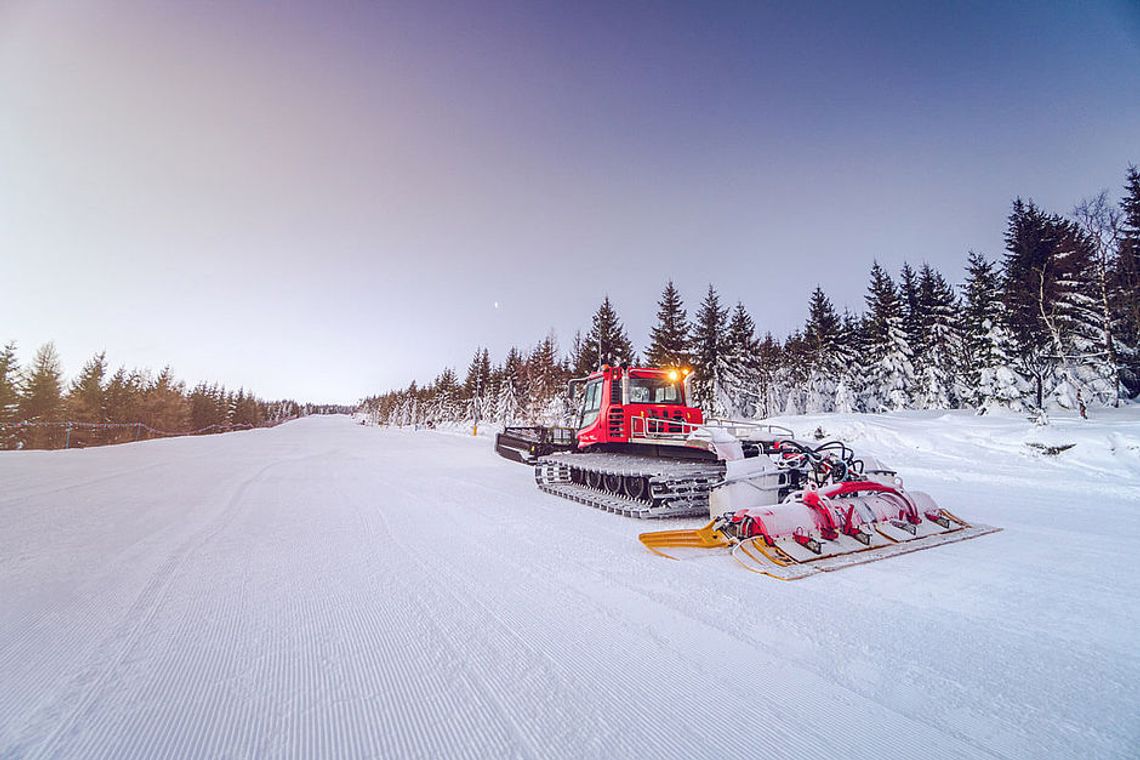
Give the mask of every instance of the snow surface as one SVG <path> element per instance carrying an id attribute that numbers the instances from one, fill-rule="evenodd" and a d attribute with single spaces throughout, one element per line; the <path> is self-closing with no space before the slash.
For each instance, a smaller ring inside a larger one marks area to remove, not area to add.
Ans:
<path id="1" fill-rule="evenodd" d="M 495 457 L 488 438 L 364 427 L 345 417 L 303 419 L 277 428 L 74 451 L 0 452 L 0 757 L 760 757 L 1136 757 L 1140 752 L 1140 537 L 1140 410 L 1127 409 L 1035 429 L 1022 418 L 960 414 L 828 415 L 779 419 L 805 436 L 820 425 L 899 468 L 910 486 L 924 489 L 961 516 L 1005 528 L 995 535 L 787 584 L 748 573 L 721 552 L 693 553 L 678 563 L 651 555 L 634 538 L 640 530 L 698 524 L 694 521 L 644 524 L 539 493 L 528 468 Z M 1032 452 L 1025 441 L 1078 444 L 1055 458 Z"/>

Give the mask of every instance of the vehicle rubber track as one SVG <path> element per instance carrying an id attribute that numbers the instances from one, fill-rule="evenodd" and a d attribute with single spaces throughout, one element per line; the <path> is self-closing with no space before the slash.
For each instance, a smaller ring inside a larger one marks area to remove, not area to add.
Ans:
<path id="1" fill-rule="evenodd" d="M 673 517 L 707 516 L 709 511 L 709 490 L 724 479 L 724 463 L 714 460 L 684 460 L 610 453 L 559 453 L 543 457 L 535 465 L 535 481 L 542 491 L 625 516 L 646 519 Z"/>

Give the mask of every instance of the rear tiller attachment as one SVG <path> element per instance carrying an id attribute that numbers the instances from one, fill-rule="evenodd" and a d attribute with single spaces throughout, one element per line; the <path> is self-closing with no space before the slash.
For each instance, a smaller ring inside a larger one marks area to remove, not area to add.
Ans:
<path id="1" fill-rule="evenodd" d="M 748 570 L 783 580 L 791 580 L 988 534 L 1000 530 L 989 526 L 972 525 L 939 506 L 924 492 L 909 492 L 874 481 L 847 481 L 823 488 L 804 490 L 779 504 L 727 512 L 698 529 L 642 533 L 638 539 L 654 553 L 673 559 L 664 549 L 730 547 L 733 558 Z"/>

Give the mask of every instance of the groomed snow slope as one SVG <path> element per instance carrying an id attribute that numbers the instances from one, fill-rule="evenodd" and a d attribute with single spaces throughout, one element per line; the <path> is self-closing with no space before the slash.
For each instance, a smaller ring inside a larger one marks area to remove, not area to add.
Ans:
<path id="1" fill-rule="evenodd" d="M 486 438 L 362 427 L 345 418 L 308 418 L 273 429 L 65 452 L 0 452 L 0 757 L 720 757 L 1135 757 L 1140 740 L 1140 414 L 1126 409 L 1093 422 L 1059 421 L 1043 434 L 1018 417 L 978 418 L 966 415 L 832 416 L 784 420 L 803 435 L 819 426 L 879 455 L 962 516 L 1005 528 L 996 535 L 792 583 L 749 574 L 715 551 L 674 563 L 647 553 L 634 537 L 649 526 L 539 493 L 527 468 L 496 458 Z M 1054 459 L 1030 453 L 1026 437 L 1043 435 L 1079 445 Z"/>

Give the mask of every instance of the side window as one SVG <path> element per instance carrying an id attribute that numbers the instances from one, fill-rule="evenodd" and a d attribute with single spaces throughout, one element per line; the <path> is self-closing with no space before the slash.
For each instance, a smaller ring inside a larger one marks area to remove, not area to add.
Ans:
<path id="1" fill-rule="evenodd" d="M 601 406 L 602 398 L 602 379 L 588 382 L 585 387 L 582 417 L 579 427 L 582 428 L 589 426 L 598 418 Z"/>

